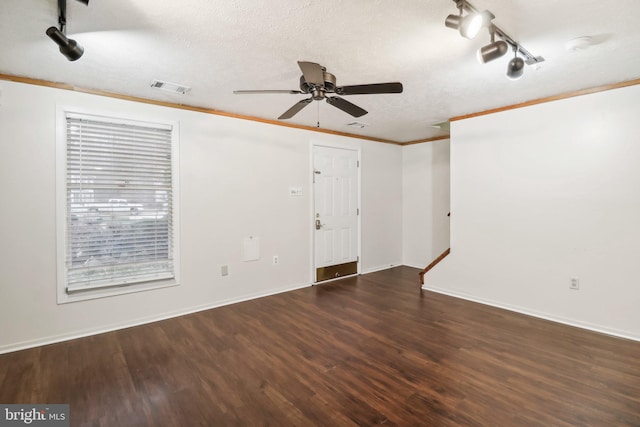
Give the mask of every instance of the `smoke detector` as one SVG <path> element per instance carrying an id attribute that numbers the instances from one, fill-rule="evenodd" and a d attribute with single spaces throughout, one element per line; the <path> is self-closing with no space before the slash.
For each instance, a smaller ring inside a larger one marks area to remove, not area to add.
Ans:
<path id="1" fill-rule="evenodd" d="M 162 81 L 155 79 L 151 84 L 151 88 L 162 90 L 168 92 L 175 93 L 183 95 L 190 91 L 191 88 L 185 85 L 181 85 L 179 84 Z"/>

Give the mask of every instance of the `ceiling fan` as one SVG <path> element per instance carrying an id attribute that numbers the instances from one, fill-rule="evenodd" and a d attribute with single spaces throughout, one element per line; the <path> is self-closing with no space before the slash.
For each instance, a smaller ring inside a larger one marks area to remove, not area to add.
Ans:
<path id="1" fill-rule="evenodd" d="M 311 97 L 299 101 L 277 119 L 290 119 L 314 100 L 319 101 L 325 99 L 327 103 L 355 117 L 359 117 L 368 114 L 366 110 L 338 96 L 327 96 L 327 94 L 345 95 L 373 94 L 402 93 L 403 89 L 402 83 L 397 82 L 342 86 L 336 86 L 336 76 L 326 71 L 326 68 L 316 63 L 303 61 L 297 61 L 303 74 L 300 78 L 300 90 L 236 90 L 233 94 L 263 94 L 268 93 L 305 94 L 311 94 Z"/>

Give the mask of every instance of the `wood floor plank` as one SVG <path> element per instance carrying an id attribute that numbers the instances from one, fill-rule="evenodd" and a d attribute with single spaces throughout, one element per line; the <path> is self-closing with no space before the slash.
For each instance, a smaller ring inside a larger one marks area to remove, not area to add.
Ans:
<path id="1" fill-rule="evenodd" d="M 0 403 L 70 403 L 72 426 L 438 426 L 640 426 L 640 344 L 418 289 L 416 268 L 398 267 L 392 269 L 227 306 L 169 320 L 0 356 Z"/>

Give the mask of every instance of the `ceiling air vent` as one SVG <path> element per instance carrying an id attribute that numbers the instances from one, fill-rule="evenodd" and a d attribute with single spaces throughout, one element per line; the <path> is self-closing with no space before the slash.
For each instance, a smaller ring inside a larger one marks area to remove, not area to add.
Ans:
<path id="1" fill-rule="evenodd" d="M 151 84 L 152 88 L 183 95 L 190 91 L 191 88 L 187 86 L 158 80 L 154 80 Z"/>
<path id="2" fill-rule="evenodd" d="M 358 128 L 363 128 L 367 126 L 368 126 L 368 124 L 361 122 L 355 121 L 347 124 L 347 126 Z"/>

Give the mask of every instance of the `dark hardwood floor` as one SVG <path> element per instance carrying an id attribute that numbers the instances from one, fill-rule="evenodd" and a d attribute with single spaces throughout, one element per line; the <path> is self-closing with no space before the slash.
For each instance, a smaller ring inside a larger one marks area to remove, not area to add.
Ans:
<path id="1" fill-rule="evenodd" d="M 354 426 L 582 426 L 640 426 L 640 344 L 419 290 L 418 269 L 401 267 L 142 326 L 0 356 L 0 403 L 70 403 L 72 426 Z"/>

